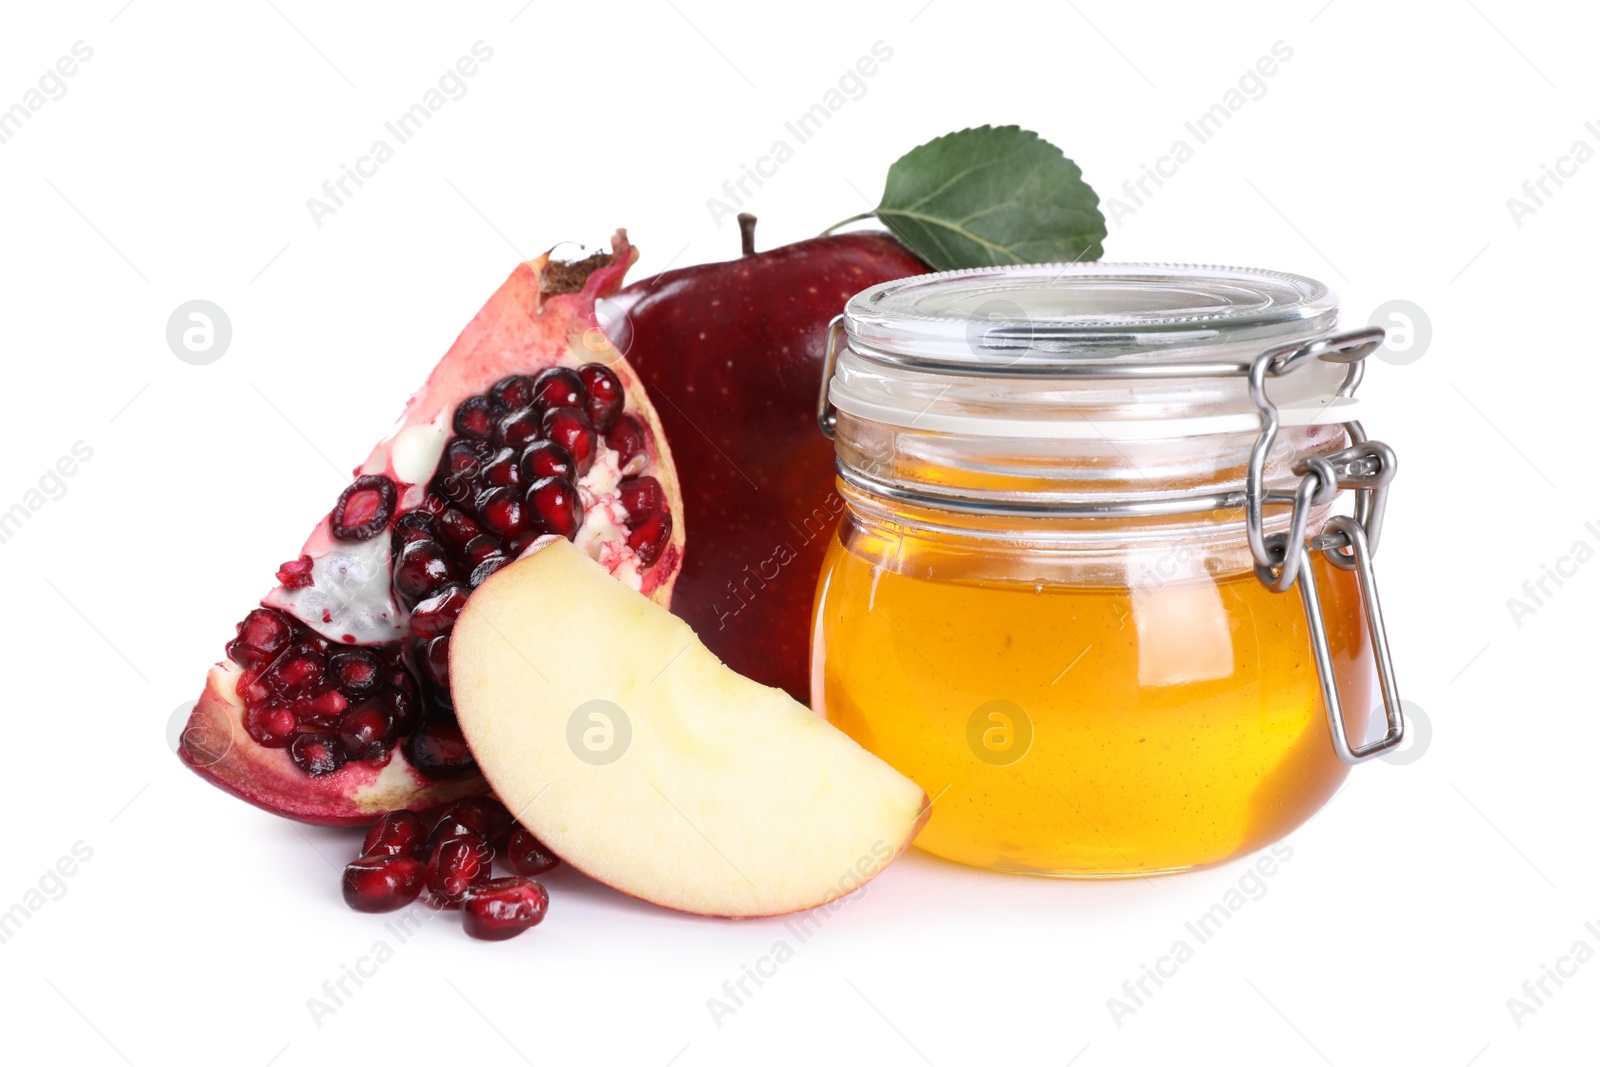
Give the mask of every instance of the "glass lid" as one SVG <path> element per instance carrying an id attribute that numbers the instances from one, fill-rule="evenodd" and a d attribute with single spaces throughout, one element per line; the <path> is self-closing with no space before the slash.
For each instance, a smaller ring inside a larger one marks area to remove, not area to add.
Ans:
<path id="1" fill-rule="evenodd" d="M 1020 265 L 935 273 L 884 283 L 865 290 L 850 300 L 843 315 L 851 349 L 867 358 L 932 371 L 943 369 L 963 374 L 1048 377 L 1131 363 L 1240 363 L 1272 343 L 1324 333 L 1336 326 L 1338 299 L 1323 283 L 1297 275 L 1256 269 L 1196 265 L 1089 263 Z"/>

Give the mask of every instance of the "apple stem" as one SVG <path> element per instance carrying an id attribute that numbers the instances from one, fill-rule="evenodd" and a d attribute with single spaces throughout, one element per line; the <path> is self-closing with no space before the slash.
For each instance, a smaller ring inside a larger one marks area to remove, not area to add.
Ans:
<path id="1" fill-rule="evenodd" d="M 877 212 L 875 210 L 865 212 L 852 216 L 834 224 L 822 231 L 822 235 L 827 235 L 840 228 L 851 223 L 875 217 Z"/>
<path id="2" fill-rule="evenodd" d="M 750 213 L 742 212 L 736 215 L 741 234 L 741 255 L 755 255 L 754 235 L 758 217 Z"/>

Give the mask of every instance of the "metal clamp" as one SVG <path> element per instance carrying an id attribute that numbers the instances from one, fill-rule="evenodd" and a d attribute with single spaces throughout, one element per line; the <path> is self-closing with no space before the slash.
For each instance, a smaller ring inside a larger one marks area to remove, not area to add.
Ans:
<path id="1" fill-rule="evenodd" d="M 1279 427 L 1278 410 L 1265 392 L 1268 377 L 1280 377 L 1315 359 L 1348 364 L 1350 368 L 1337 394 L 1348 397 L 1360 382 L 1364 360 L 1381 344 L 1386 333 L 1380 328 L 1368 328 L 1303 344 L 1278 346 L 1262 352 L 1251 365 L 1248 377 L 1251 398 L 1260 412 L 1261 430 L 1249 459 L 1245 490 L 1246 529 L 1258 579 L 1273 593 L 1299 586 L 1335 752 L 1344 763 L 1354 765 L 1383 754 L 1403 741 L 1404 723 L 1372 562 L 1383 521 L 1388 487 L 1398 466 L 1390 446 L 1368 439 L 1359 422 L 1345 423 L 1351 446 L 1333 454 L 1306 459 L 1292 470 L 1302 478 L 1293 492 L 1270 492 L 1265 488 L 1266 463 Z M 1374 650 L 1387 727 L 1382 739 L 1353 747 L 1349 739 L 1326 627 L 1311 565 L 1311 552 L 1320 550 L 1332 565 L 1356 572 L 1359 593 Z M 1356 492 L 1356 515 L 1334 515 L 1317 536 L 1306 536 L 1311 509 L 1331 503 L 1342 489 Z M 1268 537 L 1263 532 L 1263 512 L 1268 504 L 1292 504 L 1290 530 Z"/>
<path id="2" fill-rule="evenodd" d="M 844 330 L 844 314 L 832 318 L 827 331 L 821 381 L 816 411 L 818 424 L 823 434 L 830 439 L 834 438 L 837 419 L 829 399 L 831 382 L 835 372 L 840 347 L 839 342 Z"/>

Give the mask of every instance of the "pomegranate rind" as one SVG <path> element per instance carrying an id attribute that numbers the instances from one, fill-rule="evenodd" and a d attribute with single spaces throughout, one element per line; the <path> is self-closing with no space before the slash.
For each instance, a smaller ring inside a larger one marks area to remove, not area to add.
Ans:
<path id="1" fill-rule="evenodd" d="M 667 607 L 683 556 L 684 533 L 682 493 L 662 424 L 639 378 L 601 330 L 595 303 L 616 294 L 638 254 L 620 228 L 611 239 L 612 260 L 591 271 L 578 291 L 546 294 L 543 281 L 552 261 L 548 252 L 518 265 L 467 326 L 407 405 L 395 430 L 378 444 L 355 475 L 387 474 L 398 486 L 401 512 L 418 506 L 433 472 L 395 470 L 395 444 L 403 432 L 416 426 L 445 425 L 459 402 L 511 374 L 534 374 L 548 367 L 604 363 L 617 375 L 627 396 L 626 410 L 649 428 L 647 473 L 661 482 L 673 522 L 672 535 L 653 566 L 636 568 L 640 592 Z M 243 705 L 233 688 L 237 670 L 230 662 L 214 666 L 179 743 L 181 762 L 222 790 L 272 813 L 315 825 L 360 827 L 395 809 L 428 810 L 486 790 L 481 776 L 434 780 L 411 767 L 398 744 L 381 765 L 354 761 L 327 775 L 312 778 L 294 764 L 286 750 L 261 747 L 242 730 Z M 331 509 L 318 523 L 298 555 L 318 560 L 339 548 L 331 533 Z M 261 603 L 284 610 L 323 635 L 340 641 L 314 613 L 297 611 L 281 585 L 270 591 Z M 603 564 L 615 574 L 635 559 L 623 539 L 604 545 Z M 598 503 L 585 513 L 585 523 L 601 508 Z"/>

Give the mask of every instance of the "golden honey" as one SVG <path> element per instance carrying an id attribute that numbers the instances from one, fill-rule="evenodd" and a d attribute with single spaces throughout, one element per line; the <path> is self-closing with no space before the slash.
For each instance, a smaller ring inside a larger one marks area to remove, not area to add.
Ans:
<path id="1" fill-rule="evenodd" d="M 1347 771 L 1333 750 L 1299 591 L 1272 593 L 1247 566 L 1214 575 L 1216 561 L 1193 563 L 1172 577 L 1122 585 L 1022 578 L 977 542 L 954 550 L 949 538 L 923 538 L 915 522 L 869 523 L 850 513 L 842 524 L 820 575 L 813 631 L 813 701 L 828 720 L 922 786 L 934 801 L 919 847 L 960 863 L 1007 871 L 1089 877 L 1171 872 L 1221 862 L 1271 843 L 1305 821 L 1338 789 Z M 1348 707 L 1367 709 L 1373 696 L 1372 655 L 1352 574 L 1329 565 L 1319 553 L 1313 565 L 1340 687 Z"/>

